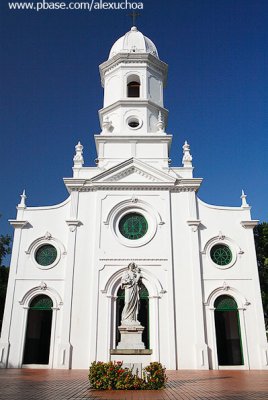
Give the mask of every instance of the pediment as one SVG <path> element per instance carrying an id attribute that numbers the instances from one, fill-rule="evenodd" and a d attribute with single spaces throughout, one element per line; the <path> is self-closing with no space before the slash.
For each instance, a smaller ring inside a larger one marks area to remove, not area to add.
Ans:
<path id="1" fill-rule="evenodd" d="M 111 168 L 106 171 L 99 174 L 92 179 L 92 182 L 99 183 L 144 183 L 153 184 L 164 183 L 175 184 L 176 178 L 170 176 L 166 173 L 151 166 L 137 159 L 132 158 Z"/>

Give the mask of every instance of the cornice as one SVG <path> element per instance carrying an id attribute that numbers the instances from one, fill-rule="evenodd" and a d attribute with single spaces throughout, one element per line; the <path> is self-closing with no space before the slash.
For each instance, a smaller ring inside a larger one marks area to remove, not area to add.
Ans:
<path id="1" fill-rule="evenodd" d="M 246 221 L 242 221 L 240 222 L 243 228 L 248 229 L 253 229 L 254 227 L 258 225 L 259 221 L 260 220 L 250 220 Z"/>
<path id="2" fill-rule="evenodd" d="M 104 143 L 108 141 L 120 142 L 125 140 L 129 142 L 129 141 L 133 141 L 140 142 L 138 141 L 151 142 L 155 142 L 156 139 L 161 141 L 164 142 L 171 142 L 172 140 L 173 135 L 169 134 L 163 134 L 133 135 L 127 135 L 129 134 L 123 135 L 101 135 L 97 134 L 95 135 L 94 135 L 96 143 L 97 142 L 104 142 Z"/>
<path id="3" fill-rule="evenodd" d="M 101 79 L 102 86 L 104 83 L 104 78 L 105 74 L 115 68 L 121 64 L 136 64 L 136 63 L 140 64 L 144 63 L 145 64 L 149 64 L 155 68 L 159 73 L 163 74 L 164 80 L 164 85 L 166 84 L 166 80 L 168 68 L 168 65 L 151 54 L 147 53 L 119 53 L 110 59 L 100 64 L 99 68 Z"/>
<path id="4" fill-rule="evenodd" d="M 195 232 L 197 231 L 201 223 L 201 220 L 197 219 L 195 220 L 187 220 L 187 223 L 190 228 L 191 226 L 192 231 Z"/>
<path id="5" fill-rule="evenodd" d="M 78 226 L 82 225 L 81 221 L 74 219 L 69 219 L 67 220 L 66 221 L 67 225 L 69 226 L 69 230 L 72 232 L 74 232 Z"/>
<path id="6" fill-rule="evenodd" d="M 75 179 L 69 178 L 65 178 L 64 181 L 65 184 L 69 193 L 73 191 L 84 192 L 91 192 L 99 190 L 120 191 L 124 190 L 132 191 L 130 190 L 151 191 L 168 190 L 172 192 L 197 192 L 200 186 L 202 180 L 199 180 L 199 182 L 186 183 L 180 182 L 176 185 L 176 184 L 161 182 L 160 183 L 150 182 L 135 184 L 112 182 L 90 182 L 86 180 L 79 180 L 79 182 Z"/>
<path id="7" fill-rule="evenodd" d="M 176 178 L 144 162 L 139 159 L 132 157 L 132 158 L 125 160 L 119 164 L 116 165 L 103 172 L 102 172 L 91 179 L 92 182 L 99 182 L 104 179 L 110 183 L 113 181 L 118 181 L 128 175 L 136 171 L 140 175 L 146 176 L 149 180 L 156 182 L 157 184 L 162 182 L 175 184 Z"/>
<path id="8" fill-rule="evenodd" d="M 166 258 L 99 258 L 99 261 L 132 261 L 136 262 L 145 261 L 149 262 L 154 261 L 160 262 L 161 261 L 168 261 L 168 259 Z"/>
<path id="9" fill-rule="evenodd" d="M 99 116 L 114 109 L 118 107 L 118 108 L 123 106 L 128 107 L 146 107 L 150 107 L 159 111 L 161 111 L 164 117 L 167 118 L 169 112 L 166 108 L 162 107 L 158 104 L 148 99 L 138 98 L 127 98 L 125 99 L 121 99 L 115 102 L 110 105 L 99 110 Z"/>
<path id="10" fill-rule="evenodd" d="M 27 224 L 28 226 L 28 221 L 24 220 L 16 220 L 10 219 L 8 220 L 11 225 L 16 229 L 21 229 L 25 227 Z"/>

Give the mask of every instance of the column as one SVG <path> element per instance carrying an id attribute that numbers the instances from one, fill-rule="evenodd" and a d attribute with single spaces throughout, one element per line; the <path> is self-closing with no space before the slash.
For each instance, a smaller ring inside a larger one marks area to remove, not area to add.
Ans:
<path id="1" fill-rule="evenodd" d="M 190 219 L 186 222 L 190 228 L 190 249 L 192 268 L 193 291 L 194 295 L 194 309 L 195 331 L 196 367 L 198 369 L 209 369 L 208 358 L 208 348 L 205 339 L 205 324 L 203 304 L 203 300 L 202 281 L 200 256 L 199 241 L 199 233 L 198 229 L 201 221 L 197 219 L 196 200 L 196 195 L 194 191 L 190 191 L 188 194 L 189 204 L 189 209 Z"/>
<path id="2" fill-rule="evenodd" d="M 64 297 L 63 304 L 63 319 L 62 326 L 61 341 L 59 347 L 58 366 L 59 368 L 68 369 L 72 366 L 70 364 L 71 360 L 72 346 L 70 341 L 71 323 L 73 293 L 74 267 L 75 269 L 75 253 L 77 232 L 77 228 L 81 223 L 77 219 L 78 206 L 79 198 L 79 192 L 74 190 L 71 194 L 71 202 L 70 219 L 66 220 L 66 222 L 69 227 L 69 231 L 67 249 L 66 274 L 65 279 Z"/>
<path id="3" fill-rule="evenodd" d="M 9 279 L 8 284 L 5 304 L 5 308 L 2 327 L 2 331 L 0 343 L 0 368 L 6 368 L 8 363 L 8 356 L 10 344 L 9 340 L 12 321 L 13 304 L 14 298 L 16 277 L 18 266 L 18 262 L 21 242 L 22 230 L 28 223 L 27 221 L 23 220 L 8 220 L 15 229 L 10 267 Z"/>

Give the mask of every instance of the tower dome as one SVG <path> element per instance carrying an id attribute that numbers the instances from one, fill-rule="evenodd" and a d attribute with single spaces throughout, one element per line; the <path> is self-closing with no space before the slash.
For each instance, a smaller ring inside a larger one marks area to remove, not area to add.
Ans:
<path id="1" fill-rule="evenodd" d="M 153 55 L 159 59 L 157 49 L 154 43 L 148 38 L 141 33 L 137 28 L 138 27 L 133 26 L 130 31 L 116 41 L 112 47 L 109 56 L 109 60 L 114 56 L 119 53 L 149 53 Z"/>

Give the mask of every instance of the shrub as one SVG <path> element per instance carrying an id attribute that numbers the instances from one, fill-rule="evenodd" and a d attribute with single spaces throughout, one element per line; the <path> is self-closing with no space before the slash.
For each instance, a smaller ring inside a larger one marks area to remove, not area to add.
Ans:
<path id="1" fill-rule="evenodd" d="M 160 389 L 164 387 L 167 380 L 165 372 L 165 368 L 163 368 L 161 364 L 156 362 L 152 363 L 143 370 L 143 379 L 132 373 L 132 371 L 126 368 L 122 368 L 122 362 L 110 362 L 106 363 L 102 362 L 93 362 L 89 369 L 89 379 L 92 389 L 107 390 L 119 389 L 123 390 Z"/>
<path id="2" fill-rule="evenodd" d="M 160 389 L 164 387 L 167 380 L 167 378 L 165 372 L 165 368 L 163 368 L 162 364 L 157 362 L 152 362 L 151 364 L 144 369 L 147 389 Z"/>

